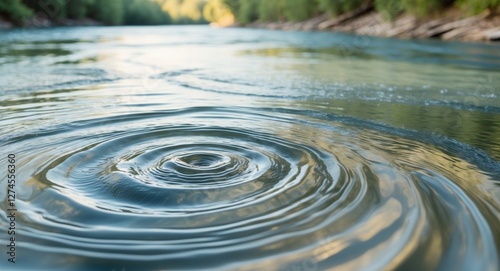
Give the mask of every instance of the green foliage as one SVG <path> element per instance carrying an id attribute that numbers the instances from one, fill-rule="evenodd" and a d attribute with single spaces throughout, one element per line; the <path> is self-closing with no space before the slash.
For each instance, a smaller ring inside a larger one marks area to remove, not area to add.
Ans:
<path id="1" fill-rule="evenodd" d="M 457 5 L 462 9 L 466 11 L 470 14 L 477 14 L 487 9 L 491 9 L 493 10 L 500 7 L 500 0 L 458 0 Z"/>
<path id="2" fill-rule="evenodd" d="M 325 11 L 333 15 L 338 15 L 352 10 L 364 4 L 365 0 L 318 0 L 320 8 L 324 11 Z"/>
<path id="3" fill-rule="evenodd" d="M 404 10 L 409 12 L 420 16 L 424 16 L 429 14 L 434 13 L 442 9 L 453 2 L 453 0 L 402 0 L 402 3 Z"/>
<path id="4" fill-rule="evenodd" d="M 258 7 L 258 17 L 260 21 L 277 21 L 284 17 L 284 4 L 285 0 L 259 0 Z"/>
<path id="5" fill-rule="evenodd" d="M 66 10 L 68 18 L 76 19 L 80 20 L 85 18 L 88 14 L 89 7 L 90 7 L 94 4 L 94 0 L 69 0 L 66 6 L 67 10 Z"/>
<path id="6" fill-rule="evenodd" d="M 241 23 L 245 24 L 250 23 L 256 21 L 259 17 L 258 10 L 259 4 L 259 0 L 240 0 L 238 11 L 236 15 L 237 20 Z"/>
<path id="7" fill-rule="evenodd" d="M 403 6 L 401 2 L 401 0 L 375 0 L 375 9 L 384 16 L 385 19 L 392 20 L 401 12 L 403 11 Z"/>
<path id="8" fill-rule="evenodd" d="M 158 0 L 164 12 L 167 12 L 172 19 L 173 22 L 179 24 L 184 24 L 203 23 L 207 21 L 203 17 L 203 8 L 206 2 L 205 0 Z"/>
<path id="9" fill-rule="evenodd" d="M 287 20 L 294 21 L 303 21 L 308 19 L 312 17 L 317 11 L 318 7 L 316 1 L 312 0 L 288 0 L 284 2 L 284 15 Z"/>
<path id="10" fill-rule="evenodd" d="M 92 17 L 97 20 L 109 25 L 118 25 L 122 23 L 124 19 L 124 5 L 123 0 L 96 0 L 90 9 Z"/>
<path id="11" fill-rule="evenodd" d="M 61 19 L 66 18 L 67 14 L 66 12 L 67 0 L 23 0 L 24 4 L 30 8 L 35 12 L 44 14 L 50 19 Z"/>
<path id="12" fill-rule="evenodd" d="M 367 4 L 373 3 L 376 10 L 382 14 L 385 19 L 393 20 L 400 12 L 408 12 L 422 16 L 434 13 L 450 5 L 454 4 L 471 14 L 476 14 L 488 9 L 498 9 L 500 5 L 500 0 L 0 0 L 0 14 L 10 20 L 19 24 L 36 13 L 45 15 L 49 20 L 58 21 L 66 18 L 77 19 L 92 18 L 110 25 L 128 24 L 141 25 L 179 23 L 183 24 L 204 23 L 208 20 L 228 25 L 235 20 L 240 23 L 247 24 L 256 21 L 279 21 L 283 20 L 294 21 L 304 21 L 321 12 L 326 12 L 332 15 L 340 15 Z"/>
<path id="13" fill-rule="evenodd" d="M 151 1 L 137 0 L 124 0 L 124 19 L 123 23 L 127 25 L 152 25 L 167 24 L 171 22 L 171 20 L 168 14 L 162 11 L 161 7 L 158 2 Z"/>
<path id="14" fill-rule="evenodd" d="M 52 20 L 58 20 L 68 18 L 80 20 L 86 18 L 92 18 L 109 25 L 132 24 L 166 24 L 171 22 L 169 15 L 162 11 L 159 1 L 147 0 L 0 0 L 0 13 L 5 15 L 12 20 L 19 21 L 30 16 L 34 13 L 40 13 Z M 199 12 L 194 16 L 201 21 L 201 13 L 202 7 L 200 4 L 203 0 L 184 0 L 185 3 L 191 3 L 194 1 L 198 4 L 190 6 Z"/>
<path id="15" fill-rule="evenodd" d="M 25 19 L 26 19 L 32 15 L 32 10 L 26 6 L 20 1 L 22 0 L 0 0 L 0 14 L 5 15 L 16 23 L 20 23 Z"/>

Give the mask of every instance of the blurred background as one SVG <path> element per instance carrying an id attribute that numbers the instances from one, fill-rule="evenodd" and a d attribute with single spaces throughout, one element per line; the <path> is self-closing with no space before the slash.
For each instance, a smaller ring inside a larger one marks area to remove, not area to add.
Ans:
<path id="1" fill-rule="evenodd" d="M 393 20 L 401 14 L 411 14 L 420 18 L 449 17 L 465 17 L 486 12 L 497 12 L 500 5 L 500 0 L 350 0 L 278 0 L 274 1 L 262 0 L 109 0 L 105 1 L 87 0 L 0 0 L 0 21 L 4 27 L 17 25 L 31 26 L 99 24 L 112 25 L 148 25 L 171 24 L 205 24 L 209 22 L 216 23 L 220 25 L 246 24 L 254 22 L 264 22 L 285 21 L 298 22 L 321 16 L 338 17 L 357 10 L 374 10 L 382 15 L 384 20 Z"/>

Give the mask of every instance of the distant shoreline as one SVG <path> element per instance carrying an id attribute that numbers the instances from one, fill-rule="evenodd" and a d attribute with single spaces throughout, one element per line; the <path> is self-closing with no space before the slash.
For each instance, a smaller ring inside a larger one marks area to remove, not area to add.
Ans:
<path id="1" fill-rule="evenodd" d="M 245 25 L 234 25 L 241 27 L 260 28 L 278 30 L 299 30 L 310 31 L 315 30 L 351 33 L 370 36 L 404 38 L 435 38 L 443 40 L 477 41 L 496 42 L 500 42 L 500 14 L 496 12 L 487 11 L 475 16 L 464 16 L 454 10 L 449 10 L 441 17 L 420 19 L 410 14 L 402 14 L 392 21 L 385 19 L 383 15 L 373 10 L 364 10 L 361 8 L 331 19 L 326 15 L 318 16 L 302 22 L 256 22 Z"/>
<path id="2" fill-rule="evenodd" d="M 103 26 L 104 24 L 96 20 L 89 19 L 75 20 L 69 19 L 57 20 L 57 21 L 45 19 L 32 19 L 28 21 L 25 26 L 21 26 L 17 25 L 10 21 L 5 19 L 0 16 L 0 30 L 8 29 L 25 28 L 45 28 L 49 27 L 70 26 Z"/>
<path id="3" fill-rule="evenodd" d="M 327 31 L 349 33 L 371 36 L 402 38 L 435 38 L 444 40 L 500 42 L 500 13 L 487 11 L 475 16 L 465 17 L 449 12 L 443 17 L 420 19 L 410 14 L 402 14 L 392 21 L 384 19 L 383 14 L 370 10 L 358 9 L 337 17 L 331 18 L 324 14 L 302 22 L 256 22 L 244 25 L 235 24 L 228 27 L 258 28 L 263 29 L 293 31 Z M 58 22 L 49 20 L 33 23 L 25 26 L 31 28 L 38 28 L 68 26 L 104 26 L 101 22 L 89 19 L 79 20 L 66 19 Z M 21 28 L 0 16 L 0 30 L 7 29 Z"/>
<path id="4" fill-rule="evenodd" d="M 208 25 L 208 23 L 202 23 L 170 24 L 157 24 L 147 25 L 149 24 L 141 25 L 128 24 L 112 25 L 108 25 L 96 20 L 87 18 L 78 20 L 71 19 L 67 19 L 52 20 L 44 18 L 37 18 L 35 17 L 29 20 L 22 26 L 16 24 L 0 16 L 0 30 L 16 29 L 27 28 L 35 29 L 40 28 L 61 27 L 84 26 L 148 26 L 157 26 L 166 25 L 164 26 L 173 25 Z"/>

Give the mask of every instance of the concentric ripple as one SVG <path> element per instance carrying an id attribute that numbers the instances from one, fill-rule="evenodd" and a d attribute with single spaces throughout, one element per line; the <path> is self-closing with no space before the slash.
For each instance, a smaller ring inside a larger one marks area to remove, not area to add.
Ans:
<path id="1" fill-rule="evenodd" d="M 283 270 L 372 269 L 430 270 L 440 268 L 451 270 L 498 270 L 498 259 L 500 194 L 495 182 L 499 172 L 496 162 L 484 160 L 471 161 L 461 158 L 461 145 L 449 143 L 437 147 L 428 140 L 417 140 L 416 134 L 342 117 L 312 112 L 264 109 L 199 107 L 87 120 L 56 127 L 34 139 L 26 136 L 10 139 L 9 146 L 18 147 L 20 171 L 26 175 L 25 192 L 19 195 L 19 208 L 24 212 L 19 222 L 23 239 L 19 246 L 24 253 L 35 253 L 48 260 L 37 264 L 39 268 L 67 267 L 84 270 L 106 270 L 124 267 L 128 270 L 193 269 Z M 31 267 L 27 260 L 20 267 Z"/>

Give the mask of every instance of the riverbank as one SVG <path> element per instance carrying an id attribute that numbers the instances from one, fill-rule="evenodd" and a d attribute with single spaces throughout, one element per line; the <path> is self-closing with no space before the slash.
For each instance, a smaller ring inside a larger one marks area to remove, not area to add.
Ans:
<path id="1" fill-rule="evenodd" d="M 45 17 L 40 17 L 34 16 L 34 17 L 26 21 L 23 27 L 30 28 L 39 28 L 61 26 L 102 26 L 103 24 L 101 22 L 87 18 L 79 20 L 67 19 L 55 20 L 51 20 Z M 0 16 L 0 30 L 5 29 L 10 29 L 20 27 L 16 25 L 10 21 Z"/>
<path id="2" fill-rule="evenodd" d="M 14 27 L 14 24 L 7 20 L 1 16 L 0 17 L 0 30 L 5 29 L 9 29 Z"/>
<path id="3" fill-rule="evenodd" d="M 371 8 L 360 8 L 331 19 L 326 13 L 303 22 L 267 22 L 269 23 L 256 22 L 243 26 L 246 27 L 286 30 L 314 30 L 344 32 L 373 36 L 407 38 L 438 38 L 444 40 L 481 41 L 489 41 L 500 42 L 500 12 L 495 12 L 487 11 L 475 16 L 466 16 L 460 11 L 456 9 L 449 9 L 440 14 L 439 17 L 419 18 L 410 14 L 402 14 L 398 16 L 393 20 L 388 20 L 384 14 L 375 11 Z"/>
<path id="4" fill-rule="evenodd" d="M 361 35 L 404 38 L 436 38 L 444 40 L 483 41 L 500 42 L 500 12 L 487 11 L 475 16 L 464 16 L 463 12 L 456 9 L 448 9 L 437 17 L 419 18 L 410 14 L 401 14 L 391 21 L 386 18 L 383 13 L 376 12 L 371 8 L 363 7 L 333 18 L 324 14 L 302 22 L 291 22 L 287 21 L 275 22 L 256 22 L 244 25 L 234 24 L 233 27 L 245 27 L 292 31 L 300 30 L 305 31 L 329 31 L 353 33 Z M 35 17 L 24 26 L 33 28 L 59 26 L 99 26 L 104 24 L 98 21 L 90 19 L 76 20 L 66 19 L 54 21 L 43 17 L 39 18 Z M 8 20 L 0 16 L 0 30 L 18 27 Z"/>

